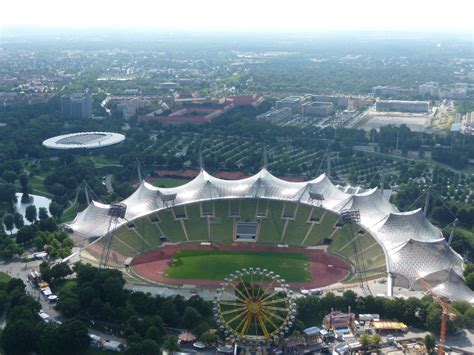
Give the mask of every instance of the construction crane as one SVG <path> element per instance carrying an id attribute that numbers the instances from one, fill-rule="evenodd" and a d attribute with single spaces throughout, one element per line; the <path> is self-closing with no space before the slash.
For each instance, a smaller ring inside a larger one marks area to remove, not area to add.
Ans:
<path id="1" fill-rule="evenodd" d="M 444 355 L 445 343 L 446 339 L 447 325 L 448 319 L 452 321 L 456 318 L 456 314 L 452 312 L 449 304 L 449 300 L 436 294 L 430 284 L 423 278 L 419 279 L 423 285 L 433 298 L 435 302 L 441 306 L 442 310 L 440 337 L 438 349 L 438 355 Z"/>

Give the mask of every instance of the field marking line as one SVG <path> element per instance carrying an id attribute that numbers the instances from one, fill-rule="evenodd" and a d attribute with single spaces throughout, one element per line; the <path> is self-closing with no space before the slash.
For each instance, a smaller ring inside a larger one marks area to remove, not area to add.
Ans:
<path id="1" fill-rule="evenodd" d="M 187 241 L 189 241 L 189 239 L 186 228 L 184 222 L 184 220 L 182 219 L 180 219 L 180 223 L 183 231 L 185 235 Z"/>
<path id="2" fill-rule="evenodd" d="M 136 228 L 133 228 L 133 230 L 142 241 L 150 247 L 152 247 L 151 244 L 148 243 L 144 238 L 138 231 Z"/>
<path id="3" fill-rule="evenodd" d="M 314 227 L 316 223 L 315 222 L 311 222 L 311 223 L 305 236 L 302 242 L 301 243 L 302 246 L 304 246 L 304 244 L 306 241 L 308 237 L 312 231 L 312 230 Z"/>
<path id="4" fill-rule="evenodd" d="M 115 237 L 115 239 L 119 241 L 121 243 L 131 249 L 134 250 L 139 253 L 139 250 L 138 250 L 127 243 L 120 238 L 122 237 L 120 237 L 115 234 L 113 234 L 112 238 Z"/>
<path id="5" fill-rule="evenodd" d="M 280 241 L 280 243 L 284 241 L 283 240 L 285 236 L 288 225 L 288 223 L 290 219 L 286 218 L 288 219 L 285 219 L 285 223 L 283 229 Z"/>

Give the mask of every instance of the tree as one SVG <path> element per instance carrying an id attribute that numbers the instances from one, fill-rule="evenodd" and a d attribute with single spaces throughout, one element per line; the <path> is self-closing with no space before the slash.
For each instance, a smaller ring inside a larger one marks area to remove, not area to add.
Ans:
<path id="1" fill-rule="evenodd" d="M 44 242 L 42 238 L 38 236 L 34 238 L 33 243 L 36 249 L 38 250 L 42 250 L 44 246 Z"/>
<path id="2" fill-rule="evenodd" d="M 3 218 L 3 222 L 5 226 L 5 229 L 10 232 L 11 235 L 14 227 L 14 222 L 15 220 L 13 215 L 11 214 L 5 214 Z"/>
<path id="3" fill-rule="evenodd" d="M 61 279 L 65 278 L 67 276 L 72 274 L 72 271 L 67 263 L 62 262 L 62 263 L 55 264 L 51 269 L 50 271 L 50 275 L 55 281 Z"/>
<path id="4" fill-rule="evenodd" d="M 57 219 L 57 220 L 60 218 L 63 211 L 63 209 L 61 205 L 53 201 L 53 202 L 50 203 L 49 207 L 49 211 L 53 217 Z"/>
<path id="5" fill-rule="evenodd" d="M 161 311 L 160 314 L 163 318 L 163 322 L 169 326 L 174 326 L 179 325 L 179 320 L 180 316 L 176 309 L 176 308 L 172 300 L 168 299 L 167 299 L 162 303 L 161 307 Z"/>
<path id="6" fill-rule="evenodd" d="M 430 334 L 427 334 L 424 338 L 424 344 L 426 348 L 427 353 L 429 354 L 433 354 L 436 345 L 436 341 L 434 336 Z"/>
<path id="7" fill-rule="evenodd" d="M 62 350 L 62 354 L 80 354 L 84 353 L 89 346 L 90 342 L 87 326 L 81 320 L 75 319 L 69 319 L 64 321 L 62 325 L 59 327 L 60 341 L 60 347 Z"/>
<path id="8" fill-rule="evenodd" d="M 28 203 L 30 200 L 28 184 L 28 176 L 25 174 L 23 173 L 18 176 L 21 186 L 22 194 L 21 201 L 24 203 Z"/>
<path id="9" fill-rule="evenodd" d="M 151 355 L 160 354 L 160 347 L 158 343 L 150 339 L 141 340 L 141 339 L 137 334 L 137 338 L 129 341 L 129 347 L 125 353 L 125 354 L 130 355 Z"/>
<path id="10" fill-rule="evenodd" d="M 200 321 L 202 319 L 202 315 L 193 307 L 187 306 L 184 312 L 183 319 L 183 324 L 185 328 L 190 329 L 194 328 Z"/>
<path id="11" fill-rule="evenodd" d="M 172 336 L 167 336 L 163 344 L 163 348 L 167 350 L 171 353 L 173 353 L 180 350 L 180 346 L 178 342 L 176 337 Z"/>
<path id="12" fill-rule="evenodd" d="M 2 336 L 2 345 L 3 349 L 7 355 L 12 354 L 19 355 L 28 354 L 34 350 L 36 335 L 34 325 L 31 321 L 24 319 L 16 320 L 9 321 L 3 331 Z"/>
<path id="13" fill-rule="evenodd" d="M 37 210 L 35 205 L 30 205 L 29 207 L 28 205 L 25 211 L 25 216 L 27 220 L 31 223 L 32 223 L 36 222 L 37 218 Z"/>
<path id="14" fill-rule="evenodd" d="M 40 230 L 43 231 L 54 232 L 58 229 L 55 221 L 52 217 L 48 217 L 48 218 L 44 220 L 40 220 L 39 227 Z"/>
<path id="15" fill-rule="evenodd" d="M 470 272 L 466 277 L 466 285 L 472 290 L 474 290 L 474 272 Z"/>
<path id="16" fill-rule="evenodd" d="M 51 278 L 51 269 L 49 263 L 45 261 L 43 261 L 40 265 L 39 267 L 41 279 L 47 282 L 50 282 Z"/>
<path id="17" fill-rule="evenodd" d="M 15 185 L 8 183 L 0 183 L 0 201 L 5 203 L 12 204 L 16 202 L 17 201 L 16 194 L 16 190 Z"/>
<path id="18" fill-rule="evenodd" d="M 29 225 L 25 226 L 19 230 L 18 231 L 16 235 L 16 242 L 20 244 L 27 243 L 31 241 L 35 236 L 35 230 L 33 226 Z"/>
<path id="19" fill-rule="evenodd" d="M 378 348 L 382 340 L 381 336 L 377 333 L 372 336 L 372 344 L 376 346 Z"/>
<path id="20" fill-rule="evenodd" d="M 160 352 L 160 348 L 159 344 L 155 341 L 150 339 L 145 339 L 142 343 L 142 354 L 145 355 L 152 355 L 159 354 Z"/>
<path id="21" fill-rule="evenodd" d="M 24 221 L 23 217 L 20 213 L 16 212 L 15 211 L 14 218 L 14 222 L 15 226 L 18 230 L 22 228 L 24 225 Z"/>
<path id="22" fill-rule="evenodd" d="M 145 338 L 153 340 L 159 343 L 162 339 L 162 335 L 159 329 L 155 326 L 150 326 L 146 332 Z"/>
<path id="23" fill-rule="evenodd" d="M 5 170 L 2 175 L 2 179 L 8 183 L 9 183 L 13 184 L 17 178 L 17 174 L 13 171 L 9 170 Z"/>
<path id="24" fill-rule="evenodd" d="M 79 301 L 75 298 L 69 297 L 61 297 L 58 302 L 57 307 L 63 314 L 65 317 L 70 318 L 74 317 L 74 316 L 78 315 L 81 309 Z"/>
<path id="25" fill-rule="evenodd" d="M 4 314 L 3 313 L 5 310 L 7 308 L 9 299 L 8 300 L 8 295 L 5 290 L 0 290 L 0 314 Z"/>
<path id="26" fill-rule="evenodd" d="M 196 326 L 192 329 L 194 334 L 198 337 L 199 337 L 210 329 L 210 327 L 208 323 L 204 321 L 202 321 Z"/>
<path id="27" fill-rule="evenodd" d="M 38 344 L 40 355 L 61 355 L 61 351 L 59 339 L 60 337 L 59 330 L 59 326 L 54 323 L 49 323 L 43 326 L 38 325 L 37 327 L 39 335 L 39 340 Z"/>
<path id="28" fill-rule="evenodd" d="M 214 333 L 207 331 L 200 336 L 199 340 L 208 346 L 211 346 L 217 343 L 218 341 L 218 335 L 215 333 Z"/>
<path id="29" fill-rule="evenodd" d="M 471 329 L 473 329 L 474 327 L 474 307 L 470 307 L 464 314 L 463 319 L 464 317 L 464 323 L 466 328 Z"/>
<path id="30" fill-rule="evenodd" d="M 48 219 L 49 217 L 47 209 L 44 207 L 40 207 L 39 210 L 39 214 L 38 214 L 40 221 L 44 221 Z"/>
<path id="31" fill-rule="evenodd" d="M 365 348 L 370 345 L 371 341 L 370 335 L 365 333 L 363 334 L 362 334 L 359 341 L 360 341 L 361 345 Z"/>
<path id="32" fill-rule="evenodd" d="M 21 186 L 23 191 L 28 185 L 28 175 L 24 173 L 23 173 L 18 176 L 18 178 Z"/>

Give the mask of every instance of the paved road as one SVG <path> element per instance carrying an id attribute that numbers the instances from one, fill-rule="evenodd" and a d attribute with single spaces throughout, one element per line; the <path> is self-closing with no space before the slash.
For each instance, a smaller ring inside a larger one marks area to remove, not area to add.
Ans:
<path id="1" fill-rule="evenodd" d="M 200 290 L 193 288 L 174 288 L 154 286 L 148 286 L 132 284 L 126 284 L 124 288 L 134 291 L 140 291 L 146 293 L 150 293 L 153 295 L 159 295 L 165 297 L 177 295 L 180 295 L 186 298 L 189 298 L 194 295 L 198 293 L 203 299 L 208 300 L 213 300 L 216 292 L 212 290 Z"/>

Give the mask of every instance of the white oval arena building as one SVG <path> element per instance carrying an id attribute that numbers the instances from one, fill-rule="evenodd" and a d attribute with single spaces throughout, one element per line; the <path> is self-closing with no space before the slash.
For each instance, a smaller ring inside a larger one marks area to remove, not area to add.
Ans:
<path id="1" fill-rule="evenodd" d="M 67 150 L 70 149 L 89 149 L 105 147 L 120 143 L 125 140 L 125 136 L 121 134 L 109 132 L 79 132 L 69 134 L 56 136 L 43 141 L 42 145 L 48 148 L 53 149 Z"/>

